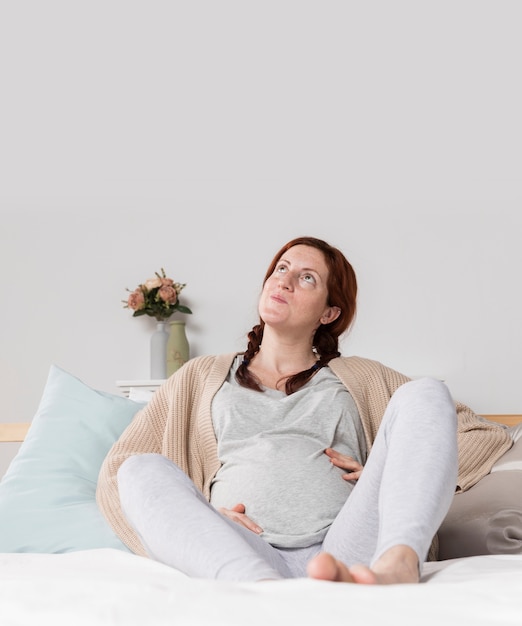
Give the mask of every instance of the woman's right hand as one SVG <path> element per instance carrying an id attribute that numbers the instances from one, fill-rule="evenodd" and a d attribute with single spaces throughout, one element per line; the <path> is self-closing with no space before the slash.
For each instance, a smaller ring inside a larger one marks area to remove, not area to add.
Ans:
<path id="1" fill-rule="evenodd" d="M 221 514 L 238 524 L 243 526 L 248 529 L 257 534 L 260 534 L 264 531 L 244 513 L 246 510 L 244 504 L 238 504 L 233 507 L 229 509 L 222 507 L 218 509 Z"/>

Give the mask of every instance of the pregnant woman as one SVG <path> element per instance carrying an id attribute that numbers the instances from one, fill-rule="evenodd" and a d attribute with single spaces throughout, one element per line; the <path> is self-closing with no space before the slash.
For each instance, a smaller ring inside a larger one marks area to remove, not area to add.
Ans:
<path id="1" fill-rule="evenodd" d="M 240 581 L 257 581 L 306 576 L 333 581 L 360 583 L 417 583 L 421 566 L 436 545 L 432 542 L 456 491 L 467 489 L 488 472 L 491 464 L 511 446 L 510 437 L 501 427 L 483 423 L 468 407 L 454 402 L 445 384 L 429 378 L 413 380 L 373 360 L 339 354 L 339 337 L 351 327 L 356 311 L 357 280 L 352 266 L 338 249 L 315 237 L 301 237 L 288 242 L 274 257 L 266 273 L 258 305 L 259 321 L 249 333 L 245 352 L 193 358 L 174 374 L 156 392 L 111 449 L 100 471 L 97 494 L 98 504 L 116 533 L 134 552 L 151 557 L 195 577 Z"/>

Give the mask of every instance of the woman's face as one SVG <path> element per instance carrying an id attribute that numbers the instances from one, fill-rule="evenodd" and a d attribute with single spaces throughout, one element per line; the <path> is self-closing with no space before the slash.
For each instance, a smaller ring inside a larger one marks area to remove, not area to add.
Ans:
<path id="1" fill-rule="evenodd" d="M 277 263 L 273 273 L 265 282 L 259 303 L 259 315 L 266 325 L 294 332 L 313 334 L 319 325 L 331 322 L 338 317 L 340 309 L 328 306 L 328 292 L 327 288 L 328 270 L 323 253 L 314 247 L 303 245 L 296 245 L 284 253 Z"/>

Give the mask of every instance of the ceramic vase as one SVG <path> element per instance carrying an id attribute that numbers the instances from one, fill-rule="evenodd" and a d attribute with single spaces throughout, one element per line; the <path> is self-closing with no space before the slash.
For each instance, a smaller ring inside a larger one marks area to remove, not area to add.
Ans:
<path id="1" fill-rule="evenodd" d="M 155 330 L 151 337 L 150 346 L 150 356 L 151 360 L 150 365 L 150 376 L 152 380 L 161 380 L 167 378 L 167 345 L 169 338 L 169 333 L 166 327 L 166 321 L 157 321 Z"/>
<path id="2" fill-rule="evenodd" d="M 167 345 L 167 354 L 166 358 L 167 370 L 167 377 L 171 376 L 176 371 L 185 363 L 189 360 L 190 352 L 189 343 L 186 335 L 185 322 L 177 320 L 170 322 L 170 330 Z"/>

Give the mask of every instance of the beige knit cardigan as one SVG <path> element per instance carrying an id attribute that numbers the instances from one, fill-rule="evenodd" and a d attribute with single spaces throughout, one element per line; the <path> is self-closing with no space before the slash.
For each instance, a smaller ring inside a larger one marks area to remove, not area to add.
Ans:
<path id="1" fill-rule="evenodd" d="M 152 452 L 161 453 L 179 465 L 209 499 L 211 482 L 220 466 L 217 454 L 217 446 L 211 418 L 211 401 L 227 376 L 236 353 L 226 355 L 197 357 L 191 360 L 166 381 L 155 393 L 148 405 L 139 412 L 109 452 L 100 471 L 97 489 L 97 502 L 110 525 L 125 544 L 136 554 L 146 555 L 141 542 L 127 523 L 120 508 L 117 483 L 117 471 L 123 461 L 131 455 Z M 410 379 L 378 362 L 358 357 L 340 357 L 330 361 L 329 366 L 350 392 L 358 408 L 369 450 L 374 440 L 387 405 L 395 390 Z M 458 419 L 459 471 L 457 491 L 466 490 L 488 473 L 497 459 L 512 446 L 512 441 L 505 429 L 499 425 L 484 422 L 466 406 L 456 402 Z"/>

